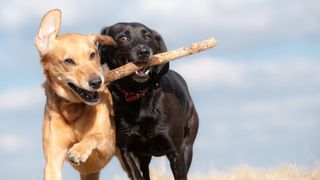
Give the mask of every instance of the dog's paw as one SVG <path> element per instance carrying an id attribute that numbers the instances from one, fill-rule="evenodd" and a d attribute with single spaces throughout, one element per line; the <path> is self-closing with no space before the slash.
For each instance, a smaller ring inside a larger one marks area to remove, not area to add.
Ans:
<path id="1" fill-rule="evenodd" d="M 75 144 L 72 148 L 71 147 L 67 153 L 67 157 L 68 161 L 75 165 L 79 165 L 85 162 L 91 154 L 92 153 L 92 149 L 88 149 L 88 148 L 78 143 L 79 144 Z"/>

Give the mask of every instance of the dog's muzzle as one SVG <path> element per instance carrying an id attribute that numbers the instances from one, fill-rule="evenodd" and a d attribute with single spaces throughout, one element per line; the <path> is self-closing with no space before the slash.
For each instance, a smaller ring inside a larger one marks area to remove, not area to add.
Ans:
<path id="1" fill-rule="evenodd" d="M 99 102 L 100 97 L 98 92 L 96 91 L 89 91 L 84 89 L 77 86 L 71 82 L 68 82 L 67 84 L 70 89 L 84 102 L 87 104 L 92 105 L 93 105 Z"/>
<path id="2" fill-rule="evenodd" d="M 148 63 L 150 60 L 153 54 L 153 52 L 152 50 L 149 46 L 141 44 L 139 44 L 133 48 L 132 49 L 131 56 L 132 54 L 132 61 L 135 63 Z"/>

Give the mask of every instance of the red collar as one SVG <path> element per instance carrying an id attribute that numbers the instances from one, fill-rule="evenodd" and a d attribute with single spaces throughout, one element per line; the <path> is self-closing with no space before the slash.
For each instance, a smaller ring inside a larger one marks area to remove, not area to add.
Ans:
<path id="1" fill-rule="evenodd" d="M 146 93 L 148 89 L 147 89 L 143 91 L 134 92 L 130 92 L 125 89 L 118 86 L 117 87 L 117 88 L 125 97 L 126 102 L 130 102 L 129 103 L 136 101 L 145 96 Z"/>

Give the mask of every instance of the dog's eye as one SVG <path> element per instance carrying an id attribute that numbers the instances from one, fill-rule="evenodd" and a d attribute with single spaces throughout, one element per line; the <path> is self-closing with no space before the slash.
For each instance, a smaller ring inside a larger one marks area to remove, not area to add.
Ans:
<path id="1" fill-rule="evenodd" d="M 145 35 L 145 40 L 147 41 L 151 41 L 152 39 L 153 38 L 149 35 Z"/>
<path id="2" fill-rule="evenodd" d="M 90 60 L 91 60 L 95 59 L 96 55 L 95 51 L 94 53 L 93 51 L 90 55 Z"/>
<path id="3" fill-rule="evenodd" d="M 70 58 L 68 58 L 64 60 L 64 63 L 70 65 L 75 65 L 75 62 Z"/>

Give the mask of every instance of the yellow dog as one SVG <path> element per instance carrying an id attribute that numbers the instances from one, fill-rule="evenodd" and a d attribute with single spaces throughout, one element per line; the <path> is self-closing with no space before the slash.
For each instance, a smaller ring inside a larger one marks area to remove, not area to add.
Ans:
<path id="1" fill-rule="evenodd" d="M 48 12 L 43 18 L 38 32 L 35 39 L 35 44 L 40 54 L 46 80 L 43 86 L 47 97 L 45 108 L 43 127 L 43 148 L 46 161 L 45 168 L 45 180 L 54 180 L 61 179 L 61 172 L 65 158 L 79 171 L 82 179 L 98 179 L 100 170 L 108 163 L 115 153 L 115 126 L 112 114 L 112 103 L 111 94 L 104 84 L 104 80 L 100 65 L 100 59 L 96 45 L 97 42 L 110 45 L 117 46 L 112 38 L 108 36 L 71 34 L 59 35 L 61 20 L 61 11 L 57 9 Z"/>

